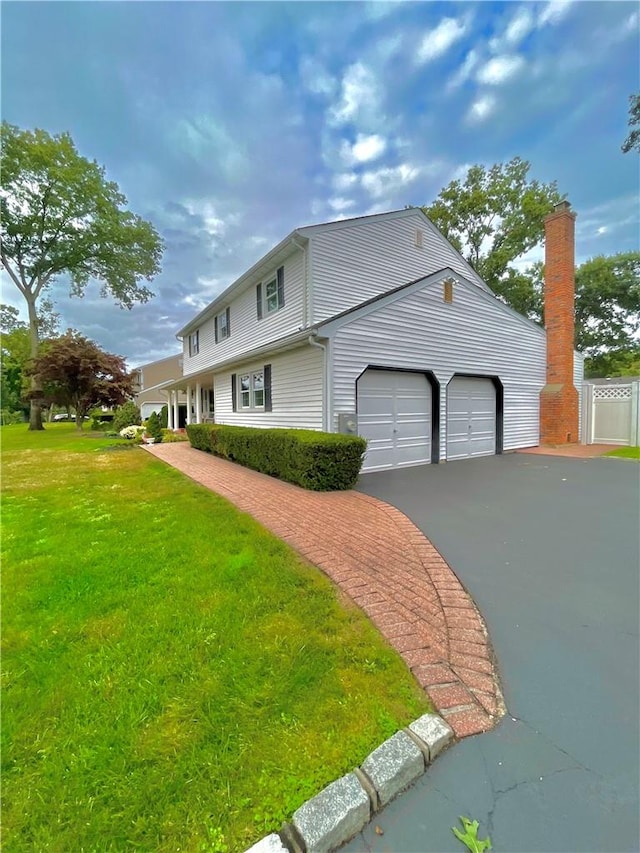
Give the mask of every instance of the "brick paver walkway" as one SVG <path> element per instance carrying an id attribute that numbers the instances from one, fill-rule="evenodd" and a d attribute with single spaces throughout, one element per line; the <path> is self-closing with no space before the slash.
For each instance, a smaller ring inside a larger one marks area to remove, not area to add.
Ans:
<path id="1" fill-rule="evenodd" d="M 459 738 L 490 729 L 505 710 L 484 623 L 473 602 L 449 566 L 414 524 L 396 508 L 356 491 L 321 493 L 308 491 L 199 451 L 185 442 L 148 446 L 144 449 L 247 512 L 318 567 L 363 610 L 402 657 L 439 712 L 446 718 Z"/>
<path id="2" fill-rule="evenodd" d="M 587 445 L 581 444 L 571 444 L 567 445 L 558 445 L 554 446 L 550 445 L 521 449 L 518 453 L 559 456 L 577 458 L 590 458 L 600 456 L 612 450 L 616 449 L 616 445 L 596 444 Z"/>

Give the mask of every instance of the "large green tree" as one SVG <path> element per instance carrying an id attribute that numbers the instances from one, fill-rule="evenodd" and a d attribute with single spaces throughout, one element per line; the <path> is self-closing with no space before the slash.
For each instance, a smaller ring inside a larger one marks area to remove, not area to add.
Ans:
<path id="1" fill-rule="evenodd" d="M 628 124 L 631 129 L 626 139 L 621 147 L 623 152 L 627 153 L 633 150 L 640 152 L 640 94 L 630 95 L 629 115 Z"/>
<path id="2" fill-rule="evenodd" d="M 471 166 L 464 181 L 455 180 L 444 187 L 432 205 L 423 208 L 426 214 L 473 267 L 494 292 L 521 311 L 516 294 L 522 285 L 512 262 L 540 243 L 544 233 L 543 218 L 562 199 L 555 182 L 544 184 L 528 177 L 530 163 L 517 157 L 505 164 L 496 164 L 487 169 L 482 165 Z"/>
<path id="3" fill-rule="evenodd" d="M 60 276 L 67 275 L 70 281 L 70 295 L 82 296 L 91 279 L 100 282 L 102 296 L 112 296 L 121 307 L 131 308 L 135 302 L 145 302 L 154 295 L 140 280 L 151 280 L 160 270 L 162 241 L 152 225 L 126 209 L 127 200 L 114 182 L 108 181 L 102 166 L 79 155 L 69 134 L 53 136 L 42 130 L 24 130 L 3 121 L 0 178 L 2 265 L 27 303 L 31 358 L 37 359 L 40 338 L 38 316 L 39 301 L 47 287 Z M 41 404 L 41 385 L 37 372 L 31 378 L 30 429 L 42 429 Z"/>
<path id="4" fill-rule="evenodd" d="M 59 405 L 75 409 L 77 429 L 82 430 L 84 416 L 95 406 L 119 406 L 133 396 L 133 380 L 122 357 L 105 352 L 95 342 L 70 329 L 66 334 L 47 342 L 33 364 L 31 370 L 38 375 L 46 398 Z"/>
<path id="5" fill-rule="evenodd" d="M 28 325 L 20 319 L 19 310 L 13 306 L 0 304 L 1 361 L 0 368 L 0 398 L 3 411 L 7 413 L 29 413 L 29 374 L 28 369 L 31 356 L 30 338 Z M 57 334 L 59 317 L 49 299 L 43 299 L 39 307 L 38 328 L 40 339 L 51 338 Z"/>
<path id="6" fill-rule="evenodd" d="M 640 252 L 628 252 L 607 256 L 597 256 L 576 267 L 575 276 L 576 287 L 575 310 L 575 347 L 586 356 L 585 368 L 588 376 L 629 375 L 637 372 L 640 350 Z M 521 312 L 543 324 L 543 288 L 544 268 L 542 262 L 538 262 L 516 276 L 521 286 L 517 296 L 528 309 Z"/>

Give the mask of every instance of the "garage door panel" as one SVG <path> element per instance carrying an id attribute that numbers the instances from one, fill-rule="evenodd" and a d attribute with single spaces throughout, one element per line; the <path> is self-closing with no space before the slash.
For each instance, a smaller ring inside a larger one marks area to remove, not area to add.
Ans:
<path id="1" fill-rule="evenodd" d="M 447 392 L 447 459 L 452 460 L 496 454 L 496 402 L 495 387 L 490 379 L 475 377 L 454 377 L 449 384 Z"/>
<path id="2" fill-rule="evenodd" d="M 431 388 L 424 374 L 367 369 L 358 381 L 358 421 L 360 434 L 367 439 L 368 445 L 363 470 L 381 470 L 431 462 Z"/>

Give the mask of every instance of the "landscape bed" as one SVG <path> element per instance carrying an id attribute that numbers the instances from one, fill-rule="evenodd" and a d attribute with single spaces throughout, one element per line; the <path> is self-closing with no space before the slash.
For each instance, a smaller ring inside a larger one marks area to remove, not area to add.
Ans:
<path id="1" fill-rule="evenodd" d="M 56 424 L 32 434 L 22 425 L 1 427 L 3 488 L 3 844 L 8 851 L 58 850 L 239 851 L 282 824 L 308 797 L 358 764 L 386 738 L 430 708 L 404 664 L 359 611 L 341 600 L 328 580 L 248 516 L 131 444 L 89 433 L 78 435 L 72 424 Z"/>

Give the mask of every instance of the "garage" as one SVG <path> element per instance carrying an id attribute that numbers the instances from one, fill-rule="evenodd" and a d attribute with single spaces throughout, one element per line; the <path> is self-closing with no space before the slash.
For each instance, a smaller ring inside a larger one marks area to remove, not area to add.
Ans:
<path id="1" fill-rule="evenodd" d="M 430 463 L 432 456 L 432 387 L 425 373 L 367 368 L 357 382 L 358 432 L 369 442 L 363 470 L 372 471 Z"/>
<path id="2" fill-rule="evenodd" d="M 480 377 L 454 376 L 449 383 L 447 390 L 447 460 L 451 460 L 491 455 L 497 452 L 496 439 L 496 388 L 492 379 Z"/>

